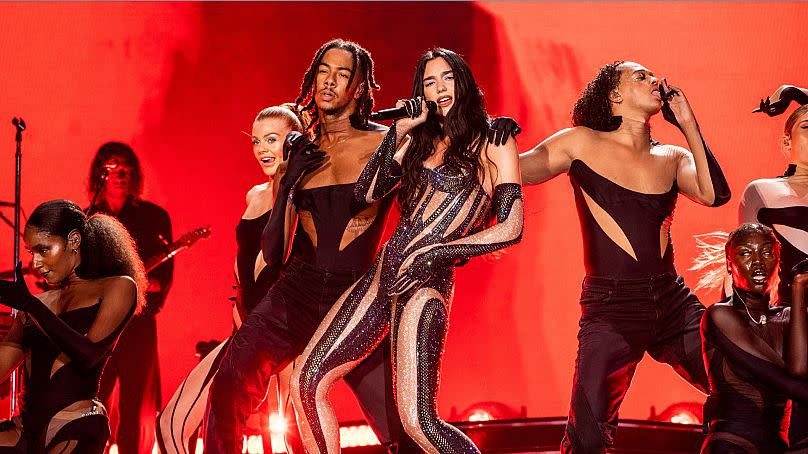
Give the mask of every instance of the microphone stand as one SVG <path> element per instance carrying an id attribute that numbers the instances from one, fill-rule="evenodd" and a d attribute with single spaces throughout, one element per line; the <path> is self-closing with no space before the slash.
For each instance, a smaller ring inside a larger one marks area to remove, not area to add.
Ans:
<path id="1" fill-rule="evenodd" d="M 102 173 L 101 177 L 100 184 L 94 194 L 90 204 L 86 211 L 87 216 L 94 214 L 94 209 L 95 209 L 98 197 L 106 182 L 109 176 L 109 172 L 110 172 L 109 168 L 105 167 Z"/>
<path id="2" fill-rule="evenodd" d="M 20 260 L 20 224 L 21 202 L 21 174 L 22 154 L 21 149 L 22 133 L 26 128 L 26 124 L 22 118 L 13 117 L 12 123 L 16 129 L 15 139 L 16 145 L 15 161 L 16 161 L 14 212 L 14 238 L 13 249 L 14 259 L 13 264 L 15 269 Z M 10 419 L 14 416 L 17 410 L 17 402 L 19 383 L 19 369 L 16 369 L 11 376 L 10 405 Z M 16 318 L 17 313 L 17 309 L 12 309 L 11 314 L 12 320 Z M 15 275 L 15 281 L 19 278 Z"/>

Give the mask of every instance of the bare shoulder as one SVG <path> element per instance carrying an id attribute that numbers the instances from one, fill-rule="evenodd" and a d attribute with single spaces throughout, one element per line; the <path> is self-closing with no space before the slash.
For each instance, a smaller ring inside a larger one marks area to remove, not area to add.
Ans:
<path id="1" fill-rule="evenodd" d="M 259 196 L 264 194 L 267 190 L 271 190 L 270 189 L 269 181 L 265 183 L 259 184 L 252 187 L 248 192 L 246 196 L 246 204 L 249 206 L 255 198 Z"/>
<path id="2" fill-rule="evenodd" d="M 739 318 L 737 312 L 729 302 L 720 302 L 712 305 L 706 308 L 704 319 L 709 321 L 715 327 L 724 332 L 739 324 Z"/>
<path id="3" fill-rule="evenodd" d="M 786 187 L 788 184 L 786 179 L 782 178 L 765 178 L 751 181 L 747 186 L 746 190 L 756 190 L 760 192 L 768 189 L 772 189 Z"/>
<path id="4" fill-rule="evenodd" d="M 98 279 L 103 289 L 103 294 L 108 295 L 114 294 L 117 295 L 133 295 L 137 293 L 137 286 L 134 280 L 128 276 L 114 276 Z"/>
<path id="5" fill-rule="evenodd" d="M 597 144 L 608 140 L 608 134 L 601 131 L 597 131 L 587 127 L 581 126 L 576 126 L 569 128 L 563 129 L 550 136 L 545 142 L 552 145 L 555 148 L 568 154 L 572 159 L 581 157 L 578 155 L 586 150 L 591 150 Z"/>

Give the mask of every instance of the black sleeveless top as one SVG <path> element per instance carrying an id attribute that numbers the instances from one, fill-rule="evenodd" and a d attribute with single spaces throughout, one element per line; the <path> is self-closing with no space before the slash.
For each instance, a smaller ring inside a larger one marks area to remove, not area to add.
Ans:
<path id="1" fill-rule="evenodd" d="M 375 218 L 365 231 L 340 250 L 340 246 L 346 228 L 351 219 L 369 207 L 368 203 L 356 200 L 354 196 L 355 183 L 343 184 L 295 190 L 294 202 L 298 210 L 311 213 L 316 233 L 316 247 L 299 222 L 292 248 L 292 256 L 300 259 L 309 264 L 328 271 L 345 272 L 353 271 L 362 273 L 368 269 L 373 262 L 384 228 L 386 216 L 392 203 L 392 197 L 386 197 L 379 202 L 381 204 Z"/>
<path id="2" fill-rule="evenodd" d="M 274 270 L 264 266 L 256 279 L 254 271 L 257 257 L 261 250 L 261 236 L 270 216 L 271 210 L 254 219 L 241 219 L 237 225 L 236 230 L 237 252 L 236 259 L 239 287 L 243 304 L 247 312 L 251 311 L 266 294 L 278 277 L 278 270 Z"/>
<path id="3" fill-rule="evenodd" d="M 107 353 L 105 358 L 90 368 L 84 368 L 69 360 L 51 376 L 51 372 L 56 358 L 63 353 L 38 326 L 28 317 L 23 326 L 23 348 L 30 353 L 30 363 L 26 363 L 27 380 L 21 401 L 21 413 L 23 426 L 28 433 L 36 433 L 45 429 L 52 416 L 74 402 L 95 399 L 98 392 L 100 377 L 112 349 Z M 58 315 L 62 320 L 77 332 L 87 333 L 95 320 L 101 305 L 100 301 L 94 305 L 70 310 Z M 104 340 L 118 336 L 127 323 L 123 323 Z"/>
<path id="4" fill-rule="evenodd" d="M 667 192 L 660 194 L 650 194 L 633 191 L 619 185 L 593 171 L 582 161 L 577 159 L 572 162 L 568 174 L 574 190 L 575 200 L 582 232 L 586 275 L 623 279 L 643 279 L 674 271 L 674 255 L 669 231 L 664 256 L 661 249 L 661 231 L 663 224 L 671 222 L 678 194 L 678 187 L 675 181 Z M 624 233 L 634 252 L 636 259 L 624 250 L 605 233 L 591 212 L 584 193 L 588 196 L 610 216 Z"/>

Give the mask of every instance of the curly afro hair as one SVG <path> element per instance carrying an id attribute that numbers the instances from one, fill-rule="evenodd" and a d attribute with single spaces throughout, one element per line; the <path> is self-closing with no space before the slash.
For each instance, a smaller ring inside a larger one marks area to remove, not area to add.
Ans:
<path id="1" fill-rule="evenodd" d="M 572 114 L 572 126 L 584 126 L 594 130 L 603 131 L 613 131 L 619 126 L 620 120 L 612 115 L 611 104 L 608 93 L 619 85 L 621 73 L 618 67 L 625 62 L 621 60 L 602 66 L 595 78 L 589 82 L 576 102 Z"/>

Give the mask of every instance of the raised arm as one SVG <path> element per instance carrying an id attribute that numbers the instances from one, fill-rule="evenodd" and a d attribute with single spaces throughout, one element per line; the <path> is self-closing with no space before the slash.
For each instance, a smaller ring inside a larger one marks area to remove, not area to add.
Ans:
<path id="1" fill-rule="evenodd" d="M 679 153 L 679 163 L 677 171 L 677 184 L 681 192 L 693 200 L 704 205 L 715 207 L 723 205 L 728 202 L 731 196 L 731 191 L 722 170 L 706 143 L 703 137 L 690 105 L 681 89 L 668 85 L 664 79 L 660 85 L 660 91 L 664 93 L 665 100 L 662 109 L 664 118 L 679 129 L 685 137 L 690 151 L 679 147 L 674 147 Z"/>
<path id="2" fill-rule="evenodd" d="M 395 106 L 406 108 L 408 116 L 393 123 L 377 149 L 373 154 L 360 175 L 356 185 L 354 195 L 357 200 L 372 203 L 384 197 L 395 189 L 403 175 L 402 162 L 410 141 L 407 135 L 412 129 L 425 122 L 429 113 L 425 101 L 421 98 L 399 100 Z"/>
<path id="3" fill-rule="evenodd" d="M 296 212 L 293 202 L 294 192 L 305 175 L 321 165 L 325 157 L 325 153 L 317 149 L 315 145 L 304 136 L 298 133 L 289 133 L 284 143 L 284 158 L 288 157 L 286 164 L 286 171 L 280 179 L 275 194 L 275 198 L 268 222 L 263 232 L 261 244 L 263 257 L 268 267 L 279 270 L 288 254 L 291 242 L 291 231 L 296 221 Z"/>
<path id="4" fill-rule="evenodd" d="M 458 261 L 498 250 L 520 242 L 522 237 L 524 214 L 517 147 L 514 139 L 509 139 L 503 146 L 488 145 L 488 163 L 487 168 L 493 185 L 492 208 L 496 215 L 497 223 L 489 228 L 450 242 L 428 246 L 412 254 L 402 265 L 398 280 L 392 287 L 394 294 L 402 293 L 425 281 L 436 267 L 450 265 Z"/>
<path id="5" fill-rule="evenodd" d="M 524 185 L 539 184 L 551 179 L 560 174 L 568 171 L 573 160 L 573 152 L 579 141 L 586 140 L 586 136 L 592 132 L 580 127 L 561 130 L 540 143 L 531 150 L 519 155 L 519 167 L 521 171 L 521 179 Z"/>
<path id="6" fill-rule="evenodd" d="M 792 376 L 786 369 L 786 365 L 780 355 L 761 339 L 753 334 L 733 308 L 721 305 L 714 305 L 708 308 L 702 320 L 701 331 L 705 342 L 718 350 L 726 357 L 741 368 L 768 386 L 786 393 L 792 399 L 808 405 L 808 381 Z"/>
<path id="7" fill-rule="evenodd" d="M 407 138 L 395 122 L 394 122 L 361 173 L 355 186 L 354 195 L 357 200 L 372 203 L 383 198 L 395 189 L 404 173 L 400 164 L 406 149 Z M 399 147 L 404 142 L 403 148 Z"/>
<path id="8" fill-rule="evenodd" d="M 134 313 L 137 296 L 137 286 L 131 278 L 122 276 L 109 279 L 102 296 L 99 311 L 87 333 L 78 332 L 66 323 L 41 301 L 30 293 L 21 278 L 20 263 L 17 271 L 21 279 L 16 283 L 5 281 L 0 282 L 0 296 L 3 304 L 25 312 L 31 316 L 53 343 L 73 361 L 82 367 L 89 368 L 95 366 L 114 345 L 118 337 Z"/>

